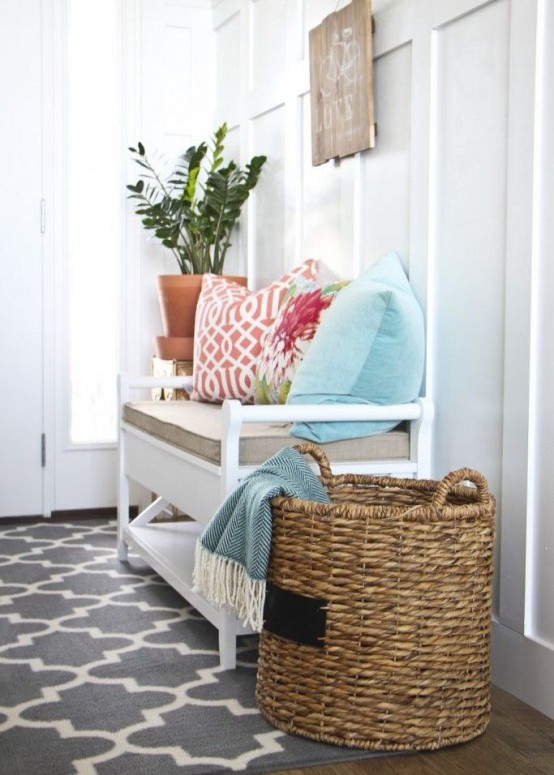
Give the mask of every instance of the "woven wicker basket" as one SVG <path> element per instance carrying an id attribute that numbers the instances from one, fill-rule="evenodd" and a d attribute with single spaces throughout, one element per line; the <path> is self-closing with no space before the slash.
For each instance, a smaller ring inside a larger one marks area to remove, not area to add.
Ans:
<path id="1" fill-rule="evenodd" d="M 323 600 L 317 618 L 325 617 L 323 636 L 315 647 L 274 633 L 268 619 L 261 634 L 256 700 L 262 715 L 280 730 L 321 741 L 374 750 L 434 749 L 474 738 L 485 730 L 490 716 L 490 635 L 495 501 L 482 474 L 466 468 L 451 473 L 440 482 L 359 475 L 333 476 L 327 459 L 319 448 L 307 443 L 296 448 L 315 457 L 332 501 L 330 505 L 280 497 L 272 500 L 273 534 L 267 585 L 287 601 Z M 287 612 L 279 614 L 287 627 Z M 461 484 L 468 479 L 475 487 Z"/>

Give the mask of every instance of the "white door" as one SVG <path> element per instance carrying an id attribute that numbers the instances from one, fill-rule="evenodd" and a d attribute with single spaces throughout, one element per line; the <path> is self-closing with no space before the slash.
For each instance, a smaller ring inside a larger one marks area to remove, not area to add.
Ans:
<path id="1" fill-rule="evenodd" d="M 117 473 L 114 391 L 117 368 L 117 310 L 119 246 L 119 162 L 97 151 L 104 161 L 104 167 L 94 160 L 94 152 L 79 156 L 74 151 L 94 144 L 78 132 L 83 129 L 70 121 L 77 94 L 84 96 L 89 115 L 104 117 L 99 127 L 84 119 L 86 130 L 114 137 L 119 131 L 103 113 L 105 105 L 90 105 L 101 91 L 104 102 L 106 89 L 82 70 L 73 78 L 70 47 L 78 51 L 80 42 L 65 37 L 72 24 L 71 10 L 87 8 L 93 24 L 82 18 L 76 32 L 103 50 L 109 25 L 113 70 L 117 59 L 117 0 L 0 0 L 0 146 L 3 155 L 0 201 L 0 516 L 49 515 L 53 512 L 115 506 Z M 107 207 L 108 216 L 94 208 L 96 198 Z M 105 52 L 102 61 L 104 66 L 111 52 Z M 77 201 L 83 204 L 80 210 L 72 205 Z"/>
<path id="2" fill-rule="evenodd" d="M 0 517 L 43 513 L 43 476 L 41 442 L 43 427 L 43 275 L 41 222 L 42 172 L 41 43 L 41 0 L 0 0 L 0 147 L 2 151 L 2 169 L 0 195 Z"/>

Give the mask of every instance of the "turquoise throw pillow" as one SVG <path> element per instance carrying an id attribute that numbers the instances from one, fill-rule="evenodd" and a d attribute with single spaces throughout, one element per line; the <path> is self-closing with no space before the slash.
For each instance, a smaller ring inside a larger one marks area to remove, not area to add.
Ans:
<path id="1" fill-rule="evenodd" d="M 423 376 L 425 339 L 423 314 L 406 276 L 399 257 L 396 253 L 389 253 L 359 278 L 354 280 L 340 292 L 319 327 L 309 349 L 294 375 L 287 403 L 362 403 L 384 405 L 410 402 L 418 396 Z M 294 423 L 290 434 L 320 443 L 375 434 L 391 430 L 398 422 L 356 422 Z"/>

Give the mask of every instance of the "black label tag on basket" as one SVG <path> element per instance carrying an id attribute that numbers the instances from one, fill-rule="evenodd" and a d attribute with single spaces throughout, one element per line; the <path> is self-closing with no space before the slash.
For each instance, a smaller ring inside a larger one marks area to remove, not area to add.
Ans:
<path id="1" fill-rule="evenodd" d="M 264 626 L 266 630 L 280 637 L 302 644 L 323 648 L 326 625 L 326 609 L 327 601 L 323 599 L 313 598 L 287 591 L 269 582 L 266 586 L 266 593 L 264 609 Z"/>

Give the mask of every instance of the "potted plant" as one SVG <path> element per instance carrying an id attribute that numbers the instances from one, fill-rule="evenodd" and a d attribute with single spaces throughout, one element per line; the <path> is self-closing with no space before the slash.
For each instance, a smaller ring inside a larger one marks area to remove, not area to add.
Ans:
<path id="1" fill-rule="evenodd" d="M 163 357 L 176 357 L 186 360 L 192 359 L 195 311 L 203 273 L 222 274 L 227 251 L 231 244 L 232 232 L 240 216 L 241 209 L 258 180 L 267 156 L 255 156 L 242 169 L 233 161 L 225 162 L 223 157 L 227 126 L 224 122 L 214 133 L 210 143 L 204 142 L 190 148 L 177 160 L 175 168 L 165 180 L 150 160 L 142 143 L 129 149 L 135 161 L 143 169 L 136 183 L 128 185 L 129 198 L 136 200 L 135 212 L 141 217 L 144 228 L 151 231 L 175 256 L 180 273 L 175 275 L 162 275 L 157 279 L 165 337 L 157 337 L 158 356 Z M 184 298 L 180 288 L 185 287 Z"/>

